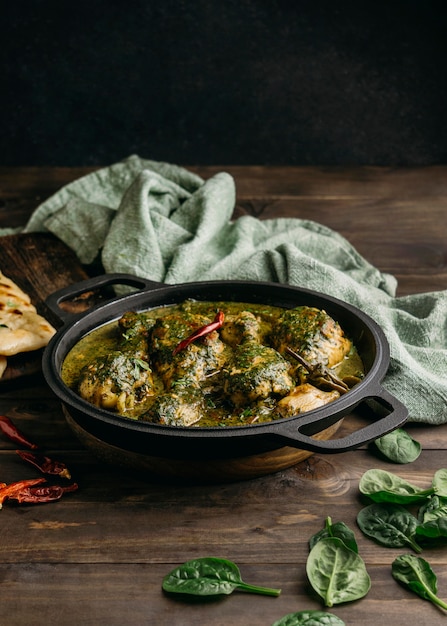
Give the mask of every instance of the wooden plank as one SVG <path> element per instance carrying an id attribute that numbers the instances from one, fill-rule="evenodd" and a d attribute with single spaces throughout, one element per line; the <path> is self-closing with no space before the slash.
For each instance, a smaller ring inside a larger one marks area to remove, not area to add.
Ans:
<path id="1" fill-rule="evenodd" d="M 15 168 L 0 167 L 0 228 L 23 226 L 32 212 L 45 200 L 67 183 L 88 173 L 89 168 L 37 168 L 33 167 Z"/>
<path id="2" fill-rule="evenodd" d="M 295 198 L 262 199 L 238 202 L 236 215 L 251 215 L 260 219 L 293 218 L 315 221 L 342 235 L 371 264 L 385 272 L 394 275 L 398 282 L 398 295 L 447 289 L 447 249 L 445 208 L 447 199 L 440 197 L 430 198 L 421 205 L 421 201 L 380 198 L 373 201 L 369 199 L 326 199 L 310 197 L 309 199 Z"/>
<path id="3" fill-rule="evenodd" d="M 2 511 L 2 528 L 9 541 L 0 544 L 0 560 L 4 563 L 56 563 L 62 561 L 68 563 L 172 563 L 210 554 L 222 556 L 244 563 L 303 563 L 307 557 L 309 538 L 323 526 L 327 516 L 346 523 L 356 532 L 361 552 L 368 564 L 383 564 L 402 551 L 383 548 L 361 535 L 356 526 L 356 515 L 364 505 L 359 498 L 358 483 L 364 471 L 372 467 L 392 470 L 421 488 L 429 486 L 436 470 L 444 466 L 445 451 L 430 451 L 408 466 L 394 466 L 371 457 L 367 451 L 359 450 L 337 455 L 315 456 L 289 470 L 247 481 L 209 485 L 189 485 L 176 481 L 165 482 L 98 463 L 89 453 L 57 450 L 57 456 L 66 462 L 79 486 L 79 491 L 67 496 L 59 502 L 43 506 L 17 506 L 5 504 Z M 37 476 L 37 471 L 24 465 L 13 452 L 2 452 L 2 479 L 7 482 Z M 440 550 L 429 553 L 433 563 L 444 564 L 445 554 Z"/>
<path id="4" fill-rule="evenodd" d="M 445 239 L 446 197 L 427 198 L 424 202 L 415 199 L 406 201 L 396 198 L 357 199 L 353 198 L 346 199 L 332 198 L 328 199 L 311 197 L 307 199 L 281 197 L 274 199 L 266 195 L 256 200 L 246 201 L 242 199 L 238 202 L 239 212 L 265 219 L 275 219 L 279 217 L 296 218 L 318 222 L 336 230 L 359 237 L 363 237 L 365 241 L 371 240 L 376 244 L 390 241 L 396 235 L 400 235 L 399 239 L 394 239 L 394 243 L 411 243 L 426 242 L 430 245 L 436 242 L 444 243 Z"/>
<path id="5" fill-rule="evenodd" d="M 445 198 L 447 194 L 446 166 L 436 166 L 405 168 L 373 167 L 329 168 L 321 167 L 229 166 L 225 165 L 207 166 L 186 165 L 185 167 L 206 179 L 219 172 L 226 171 L 235 178 L 238 200 L 276 199 L 275 198 L 329 201 L 337 199 L 343 201 L 377 199 L 381 198 L 414 201 L 429 198 Z M 40 167 L 0 167 L 0 225 L 7 225 L 3 221 L 5 217 L 10 219 L 16 213 L 20 213 L 22 217 L 63 186 L 99 168 L 87 167 Z"/>
<path id="6" fill-rule="evenodd" d="M 161 589 L 161 580 L 171 568 L 161 564 L 83 565 L 45 564 L 0 566 L 0 575 L 2 579 L 2 612 L 8 616 L 8 626 L 22 626 L 26 624 L 54 624 L 62 621 L 67 626 L 108 624 L 114 626 L 130 623 L 134 626 L 153 624 L 159 626 L 228 626 L 228 624 L 269 625 L 287 614 L 305 609 L 326 610 L 310 590 L 301 565 L 271 566 L 261 563 L 254 565 L 243 565 L 240 570 L 245 580 L 254 584 L 277 586 L 283 590 L 278 599 L 235 592 L 231 596 L 205 601 L 189 601 L 165 595 Z M 442 616 L 437 608 L 411 594 L 390 578 L 388 566 L 371 568 L 372 587 L 367 597 L 357 602 L 333 607 L 330 611 L 348 624 L 361 624 L 367 626 L 377 626 L 378 618 L 386 615 L 387 622 L 397 626 L 411 626 L 415 624 L 438 624 Z M 447 567 L 437 569 L 440 581 L 447 581 Z"/>

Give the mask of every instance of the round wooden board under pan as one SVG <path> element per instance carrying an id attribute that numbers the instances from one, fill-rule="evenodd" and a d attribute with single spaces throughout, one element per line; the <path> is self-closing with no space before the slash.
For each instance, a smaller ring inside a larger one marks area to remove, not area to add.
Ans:
<path id="1" fill-rule="evenodd" d="M 185 481 L 202 482 L 213 482 L 245 480 L 267 475 L 289 468 L 303 461 L 314 453 L 309 451 L 286 446 L 267 452 L 242 457 L 218 459 L 179 459 L 151 456 L 129 451 L 101 440 L 90 433 L 80 426 L 70 414 L 64 405 L 63 410 L 68 424 L 83 445 L 92 452 L 99 459 L 109 464 L 144 473 L 149 477 L 154 476 Z M 314 439 L 329 440 L 334 436 L 344 420 L 340 420 L 331 426 L 315 435 Z"/>

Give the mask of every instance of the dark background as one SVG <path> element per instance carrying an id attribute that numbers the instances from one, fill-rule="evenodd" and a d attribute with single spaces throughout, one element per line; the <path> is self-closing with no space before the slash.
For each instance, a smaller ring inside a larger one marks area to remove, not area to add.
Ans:
<path id="1" fill-rule="evenodd" d="M 0 25 L 1 38 L 0 117 L 2 123 L 0 165 L 91 165 L 112 163 L 134 153 L 146 158 L 187 164 L 394 165 L 421 165 L 447 162 L 446 3 L 418 0 L 374 2 L 250 0 L 195 1 L 21 0 L 2 3 Z"/>

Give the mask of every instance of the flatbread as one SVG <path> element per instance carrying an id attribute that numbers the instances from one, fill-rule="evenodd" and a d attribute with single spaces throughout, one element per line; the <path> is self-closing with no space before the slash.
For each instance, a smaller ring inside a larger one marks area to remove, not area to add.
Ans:
<path id="1" fill-rule="evenodd" d="M 7 277 L 0 271 L 0 311 L 6 311 L 18 307 L 21 311 L 28 310 L 36 310 L 34 306 L 32 305 L 30 297 L 17 286 L 11 279 Z"/>
<path id="2" fill-rule="evenodd" d="M 7 362 L 6 357 L 15 355 L 20 353 L 34 351 L 46 346 L 56 330 L 45 318 L 38 314 L 28 295 L 24 292 L 10 279 L 0 271 L 0 378 L 6 368 Z"/>
<path id="3" fill-rule="evenodd" d="M 19 309 L 15 309 L 7 313 L 0 311 L 0 353 L 4 356 L 10 356 L 25 352 L 37 350 L 47 345 L 55 330 L 44 318 L 35 312 L 27 310 L 21 313 Z"/>

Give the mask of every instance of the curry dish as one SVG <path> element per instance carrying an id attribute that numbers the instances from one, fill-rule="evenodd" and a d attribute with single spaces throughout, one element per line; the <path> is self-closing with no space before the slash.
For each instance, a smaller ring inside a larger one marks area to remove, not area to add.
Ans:
<path id="1" fill-rule="evenodd" d="M 290 417 L 319 407 L 335 400 L 364 378 L 363 365 L 355 347 L 338 323 L 322 310 L 305 306 L 289 309 L 256 304 L 225 302 L 201 302 L 189 300 L 181 304 L 139 312 L 125 312 L 119 320 L 94 330 L 80 340 L 67 355 L 62 368 L 62 377 L 65 383 L 87 401 L 97 406 L 128 418 L 172 426 L 219 427 L 245 425 Z"/>

